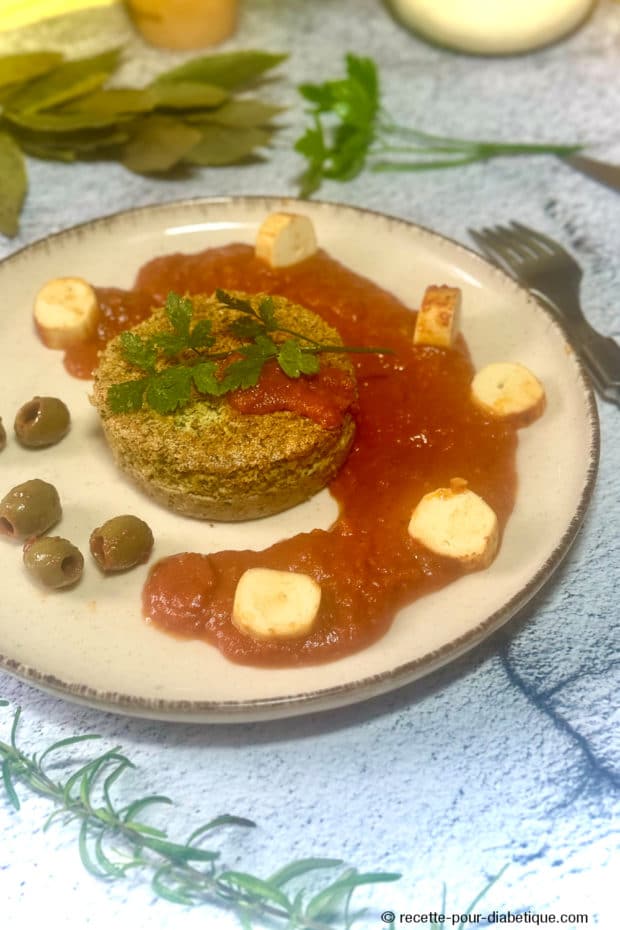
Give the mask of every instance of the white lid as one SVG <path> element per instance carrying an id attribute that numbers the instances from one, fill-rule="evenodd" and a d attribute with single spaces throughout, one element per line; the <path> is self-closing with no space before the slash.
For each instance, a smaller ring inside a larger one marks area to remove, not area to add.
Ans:
<path id="1" fill-rule="evenodd" d="M 393 10 L 403 23 L 435 42 L 455 49 L 482 54 L 507 54 L 527 51 L 553 42 L 573 30 L 585 17 L 593 5 L 594 0 L 390 0 Z"/>

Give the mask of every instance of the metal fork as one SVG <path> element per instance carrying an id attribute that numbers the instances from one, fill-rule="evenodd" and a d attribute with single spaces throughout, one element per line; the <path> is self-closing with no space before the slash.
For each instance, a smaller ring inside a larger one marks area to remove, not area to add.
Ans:
<path id="1" fill-rule="evenodd" d="M 597 332 L 585 318 L 579 300 L 579 287 L 583 272 L 574 258 L 554 240 L 517 222 L 507 225 L 468 231 L 484 255 L 523 284 L 548 307 L 565 326 L 589 371 L 594 385 L 603 398 L 620 405 L 620 346 L 616 341 Z"/>

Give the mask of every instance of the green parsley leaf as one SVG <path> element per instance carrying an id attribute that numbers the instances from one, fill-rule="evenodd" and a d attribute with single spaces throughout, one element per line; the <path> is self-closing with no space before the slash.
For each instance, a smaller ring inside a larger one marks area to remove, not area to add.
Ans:
<path id="1" fill-rule="evenodd" d="M 208 318 L 200 321 L 193 327 L 189 336 L 189 344 L 191 348 L 198 349 L 211 347 L 214 343 L 215 339 L 212 333 L 212 322 Z"/>
<path id="2" fill-rule="evenodd" d="M 177 293 L 170 291 L 166 299 L 165 310 L 167 318 L 177 333 L 189 336 L 189 327 L 193 312 L 193 305 L 191 300 L 186 297 L 180 297 Z"/>
<path id="3" fill-rule="evenodd" d="M 120 336 L 122 354 L 128 363 L 146 372 L 145 378 L 111 386 L 108 392 L 108 401 L 114 414 L 140 411 L 144 400 L 153 409 L 162 414 L 171 413 L 187 405 L 192 398 L 192 385 L 202 395 L 220 396 L 235 389 L 246 389 L 256 385 L 266 362 L 275 358 L 282 371 L 292 378 L 316 374 L 320 367 L 317 355 L 322 352 L 386 353 L 391 350 L 360 346 L 325 345 L 293 330 L 280 327 L 273 299 L 265 296 L 256 310 L 251 301 L 217 290 L 217 297 L 224 306 L 237 310 L 242 315 L 228 323 L 227 332 L 238 339 L 247 341 L 236 347 L 209 355 L 208 349 L 215 344 L 211 319 L 200 320 L 192 327 L 193 305 L 191 299 L 169 292 L 165 308 L 166 316 L 174 331 L 143 338 L 131 331 Z M 278 343 L 269 336 L 270 332 L 279 332 L 279 339 L 285 333 L 292 337 Z M 229 361 L 220 377 L 219 363 Z M 174 365 L 174 356 L 182 356 L 183 360 Z M 158 369 L 161 354 L 166 365 Z"/>
<path id="4" fill-rule="evenodd" d="M 146 400 L 150 407 L 157 412 L 163 414 L 171 413 L 180 408 L 187 405 L 191 397 L 192 368 L 187 366 L 180 365 L 162 370 L 148 380 L 145 394 Z"/>
<path id="5" fill-rule="evenodd" d="M 278 325 L 275 313 L 275 309 L 273 301 L 271 297 L 267 297 L 261 301 L 258 311 L 261 320 L 262 320 L 266 330 L 270 331 L 278 329 Z"/>
<path id="6" fill-rule="evenodd" d="M 259 334 L 264 332 L 264 325 L 259 321 L 246 316 L 233 321 L 229 326 L 229 330 L 231 334 L 240 339 L 253 339 Z"/>
<path id="7" fill-rule="evenodd" d="M 224 381 L 220 381 L 217 376 L 217 367 L 215 362 L 211 361 L 203 361 L 192 367 L 192 376 L 196 388 L 200 393 L 218 396 L 226 393 L 229 389 Z"/>
<path id="8" fill-rule="evenodd" d="M 152 341 L 155 346 L 162 351 L 165 357 L 170 358 L 178 354 L 188 347 L 188 338 L 182 334 L 176 333 L 162 333 L 152 337 Z"/>
<path id="9" fill-rule="evenodd" d="M 257 315 L 249 301 L 241 298 L 238 298 L 221 289 L 217 288 L 215 293 L 218 301 L 228 307 L 250 315 Z"/>
<path id="10" fill-rule="evenodd" d="M 289 339 L 284 342 L 280 347 L 276 357 L 280 367 L 288 377 L 294 378 L 298 378 L 303 374 L 309 375 L 318 373 L 320 366 L 319 361 L 315 353 L 302 349 L 297 341 Z"/>
<path id="11" fill-rule="evenodd" d="M 372 59 L 350 53 L 345 56 L 345 77 L 320 84 L 302 84 L 298 86 L 299 93 L 310 105 L 308 112 L 311 124 L 295 143 L 294 148 L 308 163 L 298 179 L 302 196 L 308 197 L 317 190 L 325 179 L 348 181 L 358 176 L 367 165 L 374 171 L 416 171 L 454 167 L 497 157 L 550 154 L 562 157 L 578 151 L 583 146 L 558 144 L 505 143 L 457 139 L 431 134 L 395 123 L 382 106 L 380 82 L 376 65 Z"/>
<path id="12" fill-rule="evenodd" d="M 226 370 L 224 382 L 229 390 L 252 387 L 257 384 L 264 365 L 267 360 L 276 356 L 278 350 L 276 345 L 271 340 L 264 336 L 258 335 L 254 343 L 250 343 L 241 347 L 238 351 L 242 354 L 243 358 L 230 364 Z"/>
<path id="13" fill-rule="evenodd" d="M 149 379 L 138 379 L 110 386 L 107 396 L 107 401 L 112 412 L 116 414 L 127 413 L 134 413 L 140 410 L 143 404 L 144 393 Z"/>
<path id="14" fill-rule="evenodd" d="M 123 332 L 120 337 L 122 352 L 127 362 L 145 371 L 150 372 L 154 371 L 155 364 L 157 356 L 157 350 L 152 341 L 144 339 L 132 332 Z"/>

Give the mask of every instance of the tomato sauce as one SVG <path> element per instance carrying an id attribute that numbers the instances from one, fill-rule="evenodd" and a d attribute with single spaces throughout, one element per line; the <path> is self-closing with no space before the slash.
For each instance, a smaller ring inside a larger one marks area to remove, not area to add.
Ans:
<path id="1" fill-rule="evenodd" d="M 398 609 L 460 577 L 464 569 L 416 544 L 406 532 L 412 510 L 422 495 L 460 477 L 495 510 L 502 530 L 513 507 L 516 490 L 516 428 L 484 415 L 468 398 L 473 369 L 463 340 L 450 350 L 413 345 L 415 314 L 392 295 L 320 252 L 297 266 L 275 270 L 256 258 L 250 246 L 233 245 L 190 256 L 180 254 L 156 258 L 141 269 L 130 302 L 147 293 L 153 304 L 162 303 L 170 289 L 183 293 L 210 293 L 219 288 L 282 295 L 315 311 L 339 331 L 345 344 L 389 347 L 394 354 L 351 356 L 358 380 L 357 430 L 352 452 L 329 488 L 339 505 L 339 516 L 329 530 L 317 530 L 280 541 L 264 551 L 223 551 L 210 554 L 184 553 L 166 559 L 153 566 L 143 593 L 143 612 L 150 622 L 176 635 L 207 640 L 234 662 L 266 666 L 294 666 L 332 660 L 371 645 L 387 631 Z M 264 567 L 308 573 L 320 583 L 323 597 L 315 627 L 308 637 L 281 641 L 259 642 L 238 632 L 230 620 L 236 585 L 242 573 L 249 567 Z M 273 391 L 276 404 L 279 385 Z"/>
<path id="2" fill-rule="evenodd" d="M 289 411 L 312 419 L 324 429 L 336 429 L 342 425 L 345 413 L 354 409 L 356 398 L 355 380 L 339 368 L 325 366 L 315 376 L 290 379 L 273 360 L 265 365 L 256 386 L 231 392 L 228 397 L 229 402 L 238 412 L 248 414 L 260 414 Z"/>
<path id="3" fill-rule="evenodd" d="M 65 350 L 64 363 L 66 370 L 76 378 L 91 379 L 97 366 L 98 354 L 112 338 L 121 332 L 131 328 L 149 317 L 155 305 L 150 293 L 138 291 L 128 291 L 116 288 L 95 288 L 100 314 L 97 331 L 90 340 L 79 343 Z"/>

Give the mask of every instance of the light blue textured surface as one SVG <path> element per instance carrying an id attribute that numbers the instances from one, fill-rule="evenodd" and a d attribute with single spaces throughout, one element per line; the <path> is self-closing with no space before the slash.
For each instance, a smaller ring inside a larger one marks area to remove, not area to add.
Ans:
<path id="1" fill-rule="evenodd" d="M 614 880 L 618 873 L 620 788 L 618 585 L 620 500 L 619 409 L 601 402 L 602 456 L 598 482 L 585 524 L 567 560 L 523 615 L 470 655 L 421 682 L 372 702 L 303 720 L 224 727 L 171 725 L 123 718 L 65 703 L 0 673 L 0 696 L 24 707 L 22 740 L 31 750 L 72 734 L 93 731 L 103 734 L 105 747 L 120 744 L 139 769 L 125 780 L 127 795 L 163 792 L 179 800 L 166 822 L 172 836 L 183 837 L 197 824 L 225 811 L 254 818 L 260 828 L 226 840 L 223 854 L 229 865 L 266 875 L 293 857 L 335 855 L 360 868 L 401 870 L 402 881 L 359 897 L 372 905 L 363 930 L 380 930 L 382 909 L 422 914 L 439 908 L 444 880 L 448 889 L 447 913 L 462 911 L 485 883 L 507 863 L 508 869 L 475 912 L 530 910 L 542 914 L 582 913 L 603 930 L 619 927 Z M 250 167 L 199 171 L 181 182 L 141 179 L 114 165 L 29 164 L 30 190 L 18 239 L 0 241 L 0 257 L 55 230 L 130 206 L 191 196 L 246 193 L 293 194 L 301 163 L 290 147 L 304 121 L 294 84 L 338 74 L 345 50 L 364 51 L 380 63 L 386 104 L 398 120 L 432 131 L 466 137 L 596 142 L 595 156 L 620 162 L 619 112 L 620 4 L 602 1 L 582 30 L 558 45 L 526 56 L 502 59 L 473 58 L 432 48 L 402 30 L 377 0 L 247 1 L 240 31 L 227 47 L 258 47 L 292 52 L 283 78 L 269 92 L 293 105 L 269 161 Z M 551 158 L 523 158 L 422 175 L 364 175 L 348 185 L 326 184 L 320 196 L 396 214 L 467 243 L 467 229 L 514 218 L 548 232 L 571 249 L 584 268 L 583 299 L 593 325 L 620 338 L 620 197 Z M 22 927 L 36 921 L 52 926 L 102 930 L 111 926 L 208 928 L 236 926 L 234 919 L 203 908 L 192 912 L 154 899 L 146 883 L 131 880 L 107 886 L 89 877 L 79 865 L 74 824 L 40 829 L 49 811 L 43 799 L 26 798 L 19 814 L 0 803 L 0 904 L 3 925 Z M 92 14 L 70 38 L 75 54 L 109 44 L 127 31 L 122 16 L 105 21 Z M 134 39 L 128 44 L 126 79 L 138 80 L 182 57 L 151 51 Z M 0 49 L 56 41 L 54 24 L 26 36 L 0 37 Z M 0 733 L 7 734 L 10 714 L 0 711 Z"/>

